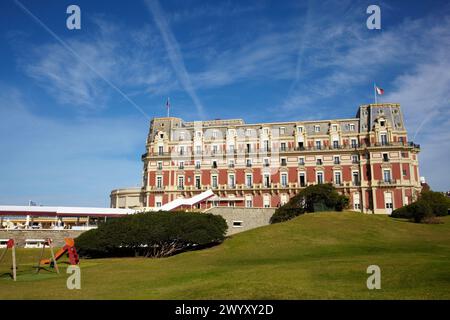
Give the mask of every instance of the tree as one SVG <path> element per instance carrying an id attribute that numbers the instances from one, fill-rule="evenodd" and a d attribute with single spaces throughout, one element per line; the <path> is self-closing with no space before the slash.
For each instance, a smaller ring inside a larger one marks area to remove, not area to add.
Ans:
<path id="1" fill-rule="evenodd" d="M 307 187 L 291 198 L 289 202 L 277 209 L 271 219 L 270 223 L 276 223 L 286 221 L 306 212 L 327 211 L 332 210 L 341 211 L 348 206 L 349 200 L 346 196 L 339 194 L 335 188 L 330 184 L 318 184 Z"/>
<path id="2" fill-rule="evenodd" d="M 227 228 L 225 220 L 220 216 L 210 214 L 177 212 L 150 212 L 137 214 L 119 218 L 111 219 L 101 225 L 96 229 L 85 232 L 76 239 L 76 245 L 81 256 L 92 257 L 133 256 L 158 257 L 164 257 L 188 250 L 217 244 L 223 241 Z"/>

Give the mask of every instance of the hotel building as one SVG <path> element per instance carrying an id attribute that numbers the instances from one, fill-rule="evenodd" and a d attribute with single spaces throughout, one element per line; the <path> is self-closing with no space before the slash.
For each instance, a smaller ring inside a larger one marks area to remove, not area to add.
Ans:
<path id="1" fill-rule="evenodd" d="M 399 104 L 383 104 L 360 105 L 355 118 L 329 120 L 280 122 L 249 124 L 240 119 L 185 122 L 179 118 L 172 117 L 154 118 L 151 123 L 146 145 L 146 152 L 142 155 L 143 167 L 143 179 L 141 188 L 113 190 L 111 194 L 111 206 L 115 208 L 134 208 L 159 207 L 178 198 L 189 198 L 209 189 L 213 190 L 215 196 L 197 205 L 198 210 L 213 206 L 246 207 L 277 207 L 283 205 L 293 196 L 307 186 L 322 183 L 332 183 L 340 193 L 347 195 L 350 200 L 350 209 L 366 213 L 380 213 L 389 214 L 392 210 L 410 203 L 416 199 L 421 188 L 419 176 L 418 157 L 420 146 L 409 141 L 402 114 Z"/>

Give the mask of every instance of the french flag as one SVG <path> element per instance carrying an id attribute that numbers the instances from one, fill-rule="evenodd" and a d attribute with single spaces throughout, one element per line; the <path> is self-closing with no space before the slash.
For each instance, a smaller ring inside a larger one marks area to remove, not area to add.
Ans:
<path id="1" fill-rule="evenodd" d="M 374 88 L 376 89 L 376 93 L 379 95 L 383 95 L 384 93 L 384 89 L 381 88 L 377 86 Z"/>

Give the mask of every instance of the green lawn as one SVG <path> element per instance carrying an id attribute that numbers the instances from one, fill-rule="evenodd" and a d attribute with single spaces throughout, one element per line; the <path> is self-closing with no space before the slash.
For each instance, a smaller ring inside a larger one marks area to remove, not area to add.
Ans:
<path id="1" fill-rule="evenodd" d="M 443 218 L 444 224 L 432 225 L 416 224 L 383 216 L 367 215 L 352 213 L 319 213 L 305 215 L 288 222 L 256 229 L 233 236 L 219 246 L 206 250 L 186 253 L 163 259 L 132 258 L 81 260 L 82 290 L 67 290 L 66 285 L 67 274 L 58 275 L 44 271 L 34 276 L 32 266 L 39 255 L 39 250 L 18 249 L 19 274 L 16 284 L 4 274 L 0 276 L 0 299 L 208 299 L 450 299 L 450 217 Z M 381 268 L 381 290 L 367 290 L 366 285 L 366 267 L 374 264 Z M 0 266 L 0 274 L 8 272 L 8 267 L 4 261 Z"/>

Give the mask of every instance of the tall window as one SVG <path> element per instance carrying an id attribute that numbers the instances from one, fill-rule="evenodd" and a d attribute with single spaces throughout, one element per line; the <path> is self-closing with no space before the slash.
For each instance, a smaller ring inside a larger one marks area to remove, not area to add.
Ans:
<path id="1" fill-rule="evenodd" d="M 316 142 L 316 147 L 317 149 L 321 149 L 321 141 L 319 140 L 317 141 Z"/>
<path id="2" fill-rule="evenodd" d="M 357 146 L 357 139 L 351 139 L 351 146 L 352 148 L 356 148 Z"/>
<path id="3" fill-rule="evenodd" d="M 247 174 L 246 177 L 246 186 L 248 187 L 252 187 L 253 182 L 252 184 L 253 179 L 252 181 L 252 176 L 251 174 Z"/>
<path id="4" fill-rule="evenodd" d="M 284 142 L 282 142 L 280 146 L 281 151 L 286 151 L 286 143 Z"/>
<path id="5" fill-rule="evenodd" d="M 264 140 L 263 144 L 264 142 L 264 151 L 269 151 L 269 141 L 268 140 Z"/>
<path id="6" fill-rule="evenodd" d="M 305 187 L 306 185 L 306 179 L 304 171 L 303 173 L 302 171 L 299 175 L 299 181 L 300 187 Z"/>
<path id="7" fill-rule="evenodd" d="M 159 146 L 158 149 L 158 153 L 159 155 L 163 155 L 164 147 L 163 146 Z"/>
<path id="8" fill-rule="evenodd" d="M 287 179 L 288 177 L 286 173 L 282 173 L 281 176 L 281 183 L 282 187 L 287 187 L 288 183 L 288 179 Z"/>
<path id="9" fill-rule="evenodd" d="M 335 172 L 334 176 L 335 180 L 335 184 L 337 185 L 341 185 L 341 172 Z"/>
<path id="10" fill-rule="evenodd" d="M 201 176 L 197 175 L 196 177 L 195 175 L 195 185 L 196 189 L 201 189 Z"/>
<path id="11" fill-rule="evenodd" d="M 234 188 L 235 186 L 235 176 L 234 174 L 230 174 L 228 177 L 228 183 L 229 187 Z"/>
<path id="12" fill-rule="evenodd" d="M 354 172 L 352 173 L 353 185 L 358 186 L 360 185 L 359 173 L 358 172 Z"/>
<path id="13" fill-rule="evenodd" d="M 299 157 L 298 160 L 299 165 L 304 165 L 305 164 L 305 160 L 304 157 Z"/>
<path id="14" fill-rule="evenodd" d="M 340 157 L 338 156 L 334 156 L 334 164 L 340 164 Z"/>
<path id="15" fill-rule="evenodd" d="M 202 150 L 201 151 L 201 146 L 196 146 L 196 154 L 199 155 L 201 154 Z"/>
<path id="16" fill-rule="evenodd" d="M 339 141 L 335 140 L 333 142 L 333 148 L 339 148 Z"/>
<path id="17" fill-rule="evenodd" d="M 178 179 L 178 189 L 180 189 L 180 190 L 184 189 L 184 176 L 179 176 Z"/>
<path id="18" fill-rule="evenodd" d="M 213 175 L 212 178 L 212 188 L 214 188 L 214 189 L 218 188 L 218 179 L 217 175 Z"/>
<path id="19" fill-rule="evenodd" d="M 387 135 L 385 134 L 380 134 L 380 141 L 382 145 L 386 145 L 388 144 Z"/>
<path id="20" fill-rule="evenodd" d="M 317 172 L 317 183 L 319 184 L 323 184 L 323 172 Z"/>
<path id="21" fill-rule="evenodd" d="M 158 161 L 157 165 L 157 169 L 159 170 L 163 170 L 162 169 L 163 164 L 162 161 Z"/>
<path id="22" fill-rule="evenodd" d="M 384 182 L 390 183 L 391 181 L 391 171 L 389 170 L 384 170 L 383 172 Z"/>
<path id="23" fill-rule="evenodd" d="M 162 178 L 161 176 L 157 176 L 156 186 L 159 190 L 160 189 L 162 188 Z"/>
<path id="24" fill-rule="evenodd" d="M 265 187 L 267 188 L 270 187 L 270 175 L 268 174 L 264 174 L 263 179 L 264 188 Z"/>

